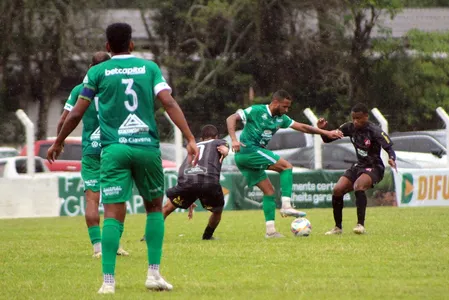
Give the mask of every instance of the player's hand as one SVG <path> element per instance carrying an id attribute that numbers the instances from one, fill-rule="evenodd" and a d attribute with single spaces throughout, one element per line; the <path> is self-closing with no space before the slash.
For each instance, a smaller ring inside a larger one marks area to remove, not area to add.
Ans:
<path id="1" fill-rule="evenodd" d="M 227 156 L 229 152 L 229 148 L 224 145 L 221 145 L 217 147 L 217 150 L 221 155 L 219 162 L 222 163 L 223 159 Z"/>
<path id="2" fill-rule="evenodd" d="M 187 161 L 190 165 L 195 166 L 197 164 L 199 156 L 199 151 L 197 146 L 195 140 L 191 140 L 193 141 L 189 141 L 186 147 L 187 153 L 188 153 L 187 157 Z"/>
<path id="3" fill-rule="evenodd" d="M 343 138 L 343 134 L 340 130 L 336 129 L 337 130 L 327 131 L 327 137 L 331 139 L 338 139 Z"/>
<path id="4" fill-rule="evenodd" d="M 317 127 L 321 129 L 323 129 L 327 127 L 328 122 L 323 118 L 319 118 L 317 122 Z"/>
<path id="5" fill-rule="evenodd" d="M 246 147 L 244 144 L 238 141 L 232 141 L 232 150 L 235 152 L 239 152 L 240 150 L 240 148 L 241 146 Z"/>
<path id="6" fill-rule="evenodd" d="M 398 172 L 397 167 L 395 160 L 391 159 L 389 159 L 388 162 L 391 167 L 397 172 Z"/>
<path id="7" fill-rule="evenodd" d="M 193 215 L 194 209 L 198 206 L 194 203 L 189 207 L 188 212 L 188 218 L 189 220 L 193 218 Z"/>
<path id="8" fill-rule="evenodd" d="M 63 145 L 59 144 L 53 144 L 49 149 L 47 152 L 47 160 L 50 162 L 48 163 L 53 163 L 59 156 L 63 150 Z"/>

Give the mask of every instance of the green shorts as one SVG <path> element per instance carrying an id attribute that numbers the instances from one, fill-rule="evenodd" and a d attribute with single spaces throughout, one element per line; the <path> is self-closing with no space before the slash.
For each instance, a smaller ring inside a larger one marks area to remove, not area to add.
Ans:
<path id="1" fill-rule="evenodd" d="M 163 197 L 164 193 L 164 175 L 162 165 L 161 153 L 159 149 L 118 144 L 111 144 L 102 149 L 101 162 L 101 179 L 100 181 L 102 202 L 106 204 L 126 202 L 132 198 L 133 180 L 143 200 L 150 201 L 153 199 Z"/>
<path id="2" fill-rule="evenodd" d="M 235 155 L 235 161 L 237 166 L 243 175 L 246 179 L 250 188 L 268 177 L 265 171 L 269 166 L 275 164 L 281 157 L 269 150 L 262 148 L 258 148 L 253 151 L 247 150 L 243 152 L 237 152 Z"/>
<path id="3" fill-rule="evenodd" d="M 81 162 L 81 176 L 84 183 L 84 191 L 89 190 L 96 192 L 100 192 L 100 155 L 83 155 Z"/>

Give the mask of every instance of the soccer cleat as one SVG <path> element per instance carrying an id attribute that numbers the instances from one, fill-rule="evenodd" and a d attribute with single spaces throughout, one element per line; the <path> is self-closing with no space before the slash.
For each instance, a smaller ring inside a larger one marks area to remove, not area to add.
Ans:
<path id="1" fill-rule="evenodd" d="M 103 284 L 99 290 L 98 289 L 98 294 L 114 294 L 115 292 L 115 285 L 111 284 L 103 283 Z"/>
<path id="2" fill-rule="evenodd" d="M 102 256 L 102 252 L 97 252 L 93 254 L 92 257 L 95 258 L 101 258 Z"/>
<path id="3" fill-rule="evenodd" d="M 117 255 L 122 256 L 127 256 L 130 254 L 126 251 L 120 246 L 117 251 Z"/>
<path id="4" fill-rule="evenodd" d="M 171 291 L 174 287 L 169 283 L 161 276 L 148 275 L 145 284 L 146 288 L 150 290 L 159 291 Z"/>
<path id="5" fill-rule="evenodd" d="M 326 232 L 325 235 L 339 235 L 343 233 L 342 229 L 338 227 L 335 227 L 329 231 Z"/>
<path id="6" fill-rule="evenodd" d="M 278 232 L 273 232 L 271 233 L 267 233 L 265 234 L 265 238 L 269 239 L 274 238 L 282 238 L 286 237 Z"/>
<path id="7" fill-rule="evenodd" d="M 306 213 L 302 211 L 299 211 L 295 209 L 290 207 L 291 208 L 282 208 L 280 209 L 280 213 L 282 217 L 289 217 L 289 216 L 298 218 L 301 217 L 305 217 L 306 215 Z"/>
<path id="8" fill-rule="evenodd" d="M 218 240 L 218 238 L 217 238 L 213 236 L 209 238 L 202 238 L 202 240 Z"/>
<path id="9" fill-rule="evenodd" d="M 356 234 L 362 234 L 366 233 L 366 231 L 363 225 L 359 224 L 357 224 L 356 227 L 353 228 L 353 232 Z"/>
<path id="10" fill-rule="evenodd" d="M 141 242 L 146 241 L 146 239 L 145 234 L 140 240 Z"/>

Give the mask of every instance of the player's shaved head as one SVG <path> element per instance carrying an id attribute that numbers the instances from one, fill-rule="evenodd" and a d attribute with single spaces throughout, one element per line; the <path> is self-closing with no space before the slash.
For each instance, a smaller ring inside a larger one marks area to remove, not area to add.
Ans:
<path id="1" fill-rule="evenodd" d="M 218 137 L 218 129 L 213 125 L 208 124 L 203 127 L 201 131 L 201 138 L 202 140 L 213 139 L 217 137 Z"/>
<path id="2" fill-rule="evenodd" d="M 108 60 L 110 59 L 110 55 L 106 52 L 102 51 L 98 51 L 100 52 L 97 52 L 92 56 L 91 65 L 94 66 L 98 64 Z"/>

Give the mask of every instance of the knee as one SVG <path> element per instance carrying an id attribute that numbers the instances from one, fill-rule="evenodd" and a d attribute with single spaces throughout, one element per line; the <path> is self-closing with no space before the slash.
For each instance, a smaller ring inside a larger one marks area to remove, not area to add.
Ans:
<path id="1" fill-rule="evenodd" d="M 355 182 L 353 187 L 354 189 L 354 191 L 365 191 L 369 189 L 371 187 L 364 183 L 356 182 Z"/>
<path id="2" fill-rule="evenodd" d="M 286 162 L 284 166 L 284 170 L 292 170 L 293 167 L 291 163 L 287 161 Z"/>
<path id="3" fill-rule="evenodd" d="M 343 195 L 347 192 L 344 189 L 338 186 L 335 186 L 333 189 L 333 195 L 338 197 L 345 196 Z"/>

